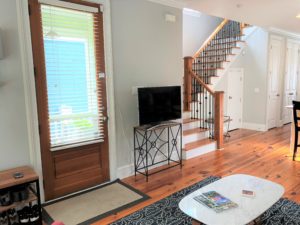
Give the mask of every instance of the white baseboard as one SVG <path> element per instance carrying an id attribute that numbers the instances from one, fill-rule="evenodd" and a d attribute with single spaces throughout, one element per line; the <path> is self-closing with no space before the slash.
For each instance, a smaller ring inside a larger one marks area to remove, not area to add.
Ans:
<path id="1" fill-rule="evenodd" d="M 117 178 L 122 179 L 127 178 L 125 177 L 133 176 L 134 174 L 134 164 L 127 164 L 129 165 L 122 166 L 117 168 Z M 166 162 L 159 163 L 155 165 L 150 167 L 150 169 L 153 169 L 160 166 L 167 164 L 167 160 Z M 162 156 L 157 156 L 156 161 L 163 161 L 161 160 L 166 159 Z M 178 159 L 174 158 L 172 159 L 176 160 Z"/>
<path id="2" fill-rule="evenodd" d="M 260 131 L 266 131 L 268 130 L 265 124 L 251 123 L 243 122 L 242 128 L 243 127 L 245 129 Z"/>
<path id="3" fill-rule="evenodd" d="M 132 164 L 128 164 L 130 165 L 127 165 L 120 167 L 117 168 L 117 178 L 121 179 L 134 175 L 134 165 Z"/>

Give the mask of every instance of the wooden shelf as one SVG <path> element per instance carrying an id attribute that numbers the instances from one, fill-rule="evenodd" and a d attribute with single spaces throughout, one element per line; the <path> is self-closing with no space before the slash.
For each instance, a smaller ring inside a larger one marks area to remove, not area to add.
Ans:
<path id="1" fill-rule="evenodd" d="M 27 166 L 22 166 L 24 167 L 20 167 L 8 170 L 2 171 L 0 173 L 0 189 L 3 189 L 11 187 L 18 185 L 27 183 L 35 181 L 39 179 L 38 175 L 37 175 L 31 167 Z M 22 178 L 16 179 L 12 176 L 17 172 L 20 172 L 24 174 L 24 175 Z"/>
<path id="2" fill-rule="evenodd" d="M 15 202 L 8 206 L 0 206 L 0 213 L 4 212 L 10 209 L 11 209 L 21 206 L 21 207 L 31 202 L 36 201 L 38 200 L 37 196 L 30 190 L 29 191 L 29 195 L 28 199 L 23 201 L 17 202 Z"/>

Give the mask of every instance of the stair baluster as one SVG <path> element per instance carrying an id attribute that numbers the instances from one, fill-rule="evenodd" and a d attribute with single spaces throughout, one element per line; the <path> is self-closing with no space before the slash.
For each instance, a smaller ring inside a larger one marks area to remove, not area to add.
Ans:
<path id="1" fill-rule="evenodd" d="M 210 134 L 210 138 L 216 139 L 218 148 L 222 148 L 223 142 L 223 92 L 214 92 L 209 86 L 213 77 L 218 75 L 218 69 L 222 69 L 222 63 L 228 61 L 233 49 L 237 46 L 237 42 L 241 40 L 242 31 L 243 25 L 235 21 L 230 21 L 225 19 L 193 57 L 185 57 L 185 73 L 184 80 L 185 92 L 184 109 L 191 112 L 191 119 L 199 119 L 199 128 L 208 129 Z"/>

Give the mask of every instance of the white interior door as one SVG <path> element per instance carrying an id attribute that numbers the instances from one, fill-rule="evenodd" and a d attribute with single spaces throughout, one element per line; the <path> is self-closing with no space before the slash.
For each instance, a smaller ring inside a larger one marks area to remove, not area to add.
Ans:
<path id="1" fill-rule="evenodd" d="M 288 41 L 287 46 L 286 55 L 285 76 L 284 94 L 283 99 L 283 123 L 286 124 L 292 122 L 292 115 L 290 111 L 290 109 L 288 109 L 284 106 L 291 105 L 292 101 L 296 99 L 297 89 L 297 80 L 299 65 L 299 44 L 292 41 Z"/>
<path id="2" fill-rule="evenodd" d="M 269 55 L 269 67 L 268 85 L 269 83 L 268 91 L 269 89 L 268 98 L 268 129 L 270 129 L 278 126 L 279 124 L 280 106 L 280 70 L 281 66 L 282 48 L 283 41 L 280 39 L 275 38 L 271 38 L 270 42 Z"/>
<path id="3" fill-rule="evenodd" d="M 232 130 L 237 129 L 242 127 L 242 119 L 243 89 L 243 82 L 244 70 L 241 68 L 233 68 L 229 70 L 228 79 L 228 83 L 227 98 L 228 96 L 227 112 L 228 116 L 233 120 L 230 123 L 229 130 Z"/>

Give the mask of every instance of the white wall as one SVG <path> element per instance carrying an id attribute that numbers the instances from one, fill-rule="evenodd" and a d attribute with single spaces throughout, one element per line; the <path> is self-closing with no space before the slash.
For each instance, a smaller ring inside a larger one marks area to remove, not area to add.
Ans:
<path id="1" fill-rule="evenodd" d="M 197 13 L 199 14 L 194 13 L 194 15 L 184 11 L 183 16 L 183 56 L 193 56 L 203 43 L 211 34 L 222 21 L 224 19 L 222 19 L 218 17 L 210 16 L 203 13 Z"/>
<path id="2" fill-rule="evenodd" d="M 18 27 L 17 22 L 16 1 L 12 0 L 0 0 L 0 26 L 5 54 L 5 58 L 0 61 L 0 170 L 18 166 L 25 165 L 30 163 L 29 156 L 29 151 L 25 103 L 22 71 L 21 66 L 21 59 L 19 45 Z"/>
<path id="3" fill-rule="evenodd" d="M 114 67 L 114 83 L 116 108 L 117 153 L 118 163 L 118 167 L 130 165 L 133 163 L 133 127 L 138 125 L 137 96 L 132 94 L 132 87 L 139 86 L 149 86 L 180 85 L 182 82 L 183 71 L 182 48 L 182 11 L 178 9 L 149 2 L 145 0 L 111 0 L 112 14 L 113 53 Z M 176 23 L 165 22 L 165 14 L 168 13 L 176 16 Z"/>
<path id="4" fill-rule="evenodd" d="M 237 59 L 231 66 L 231 68 L 244 68 L 244 89 L 243 94 L 244 98 L 243 107 L 243 123 L 247 124 L 251 124 L 264 126 L 266 123 L 266 117 L 267 91 L 267 83 L 268 55 L 268 41 L 269 35 L 267 31 L 259 27 L 247 40 L 247 46 L 244 50 L 245 54 L 241 54 Z M 217 85 L 216 90 L 225 90 L 225 104 L 227 104 L 227 98 L 226 91 L 227 93 L 228 71 Z M 259 93 L 254 92 L 255 88 L 259 88 Z M 227 110 L 225 106 L 225 114 Z"/>

